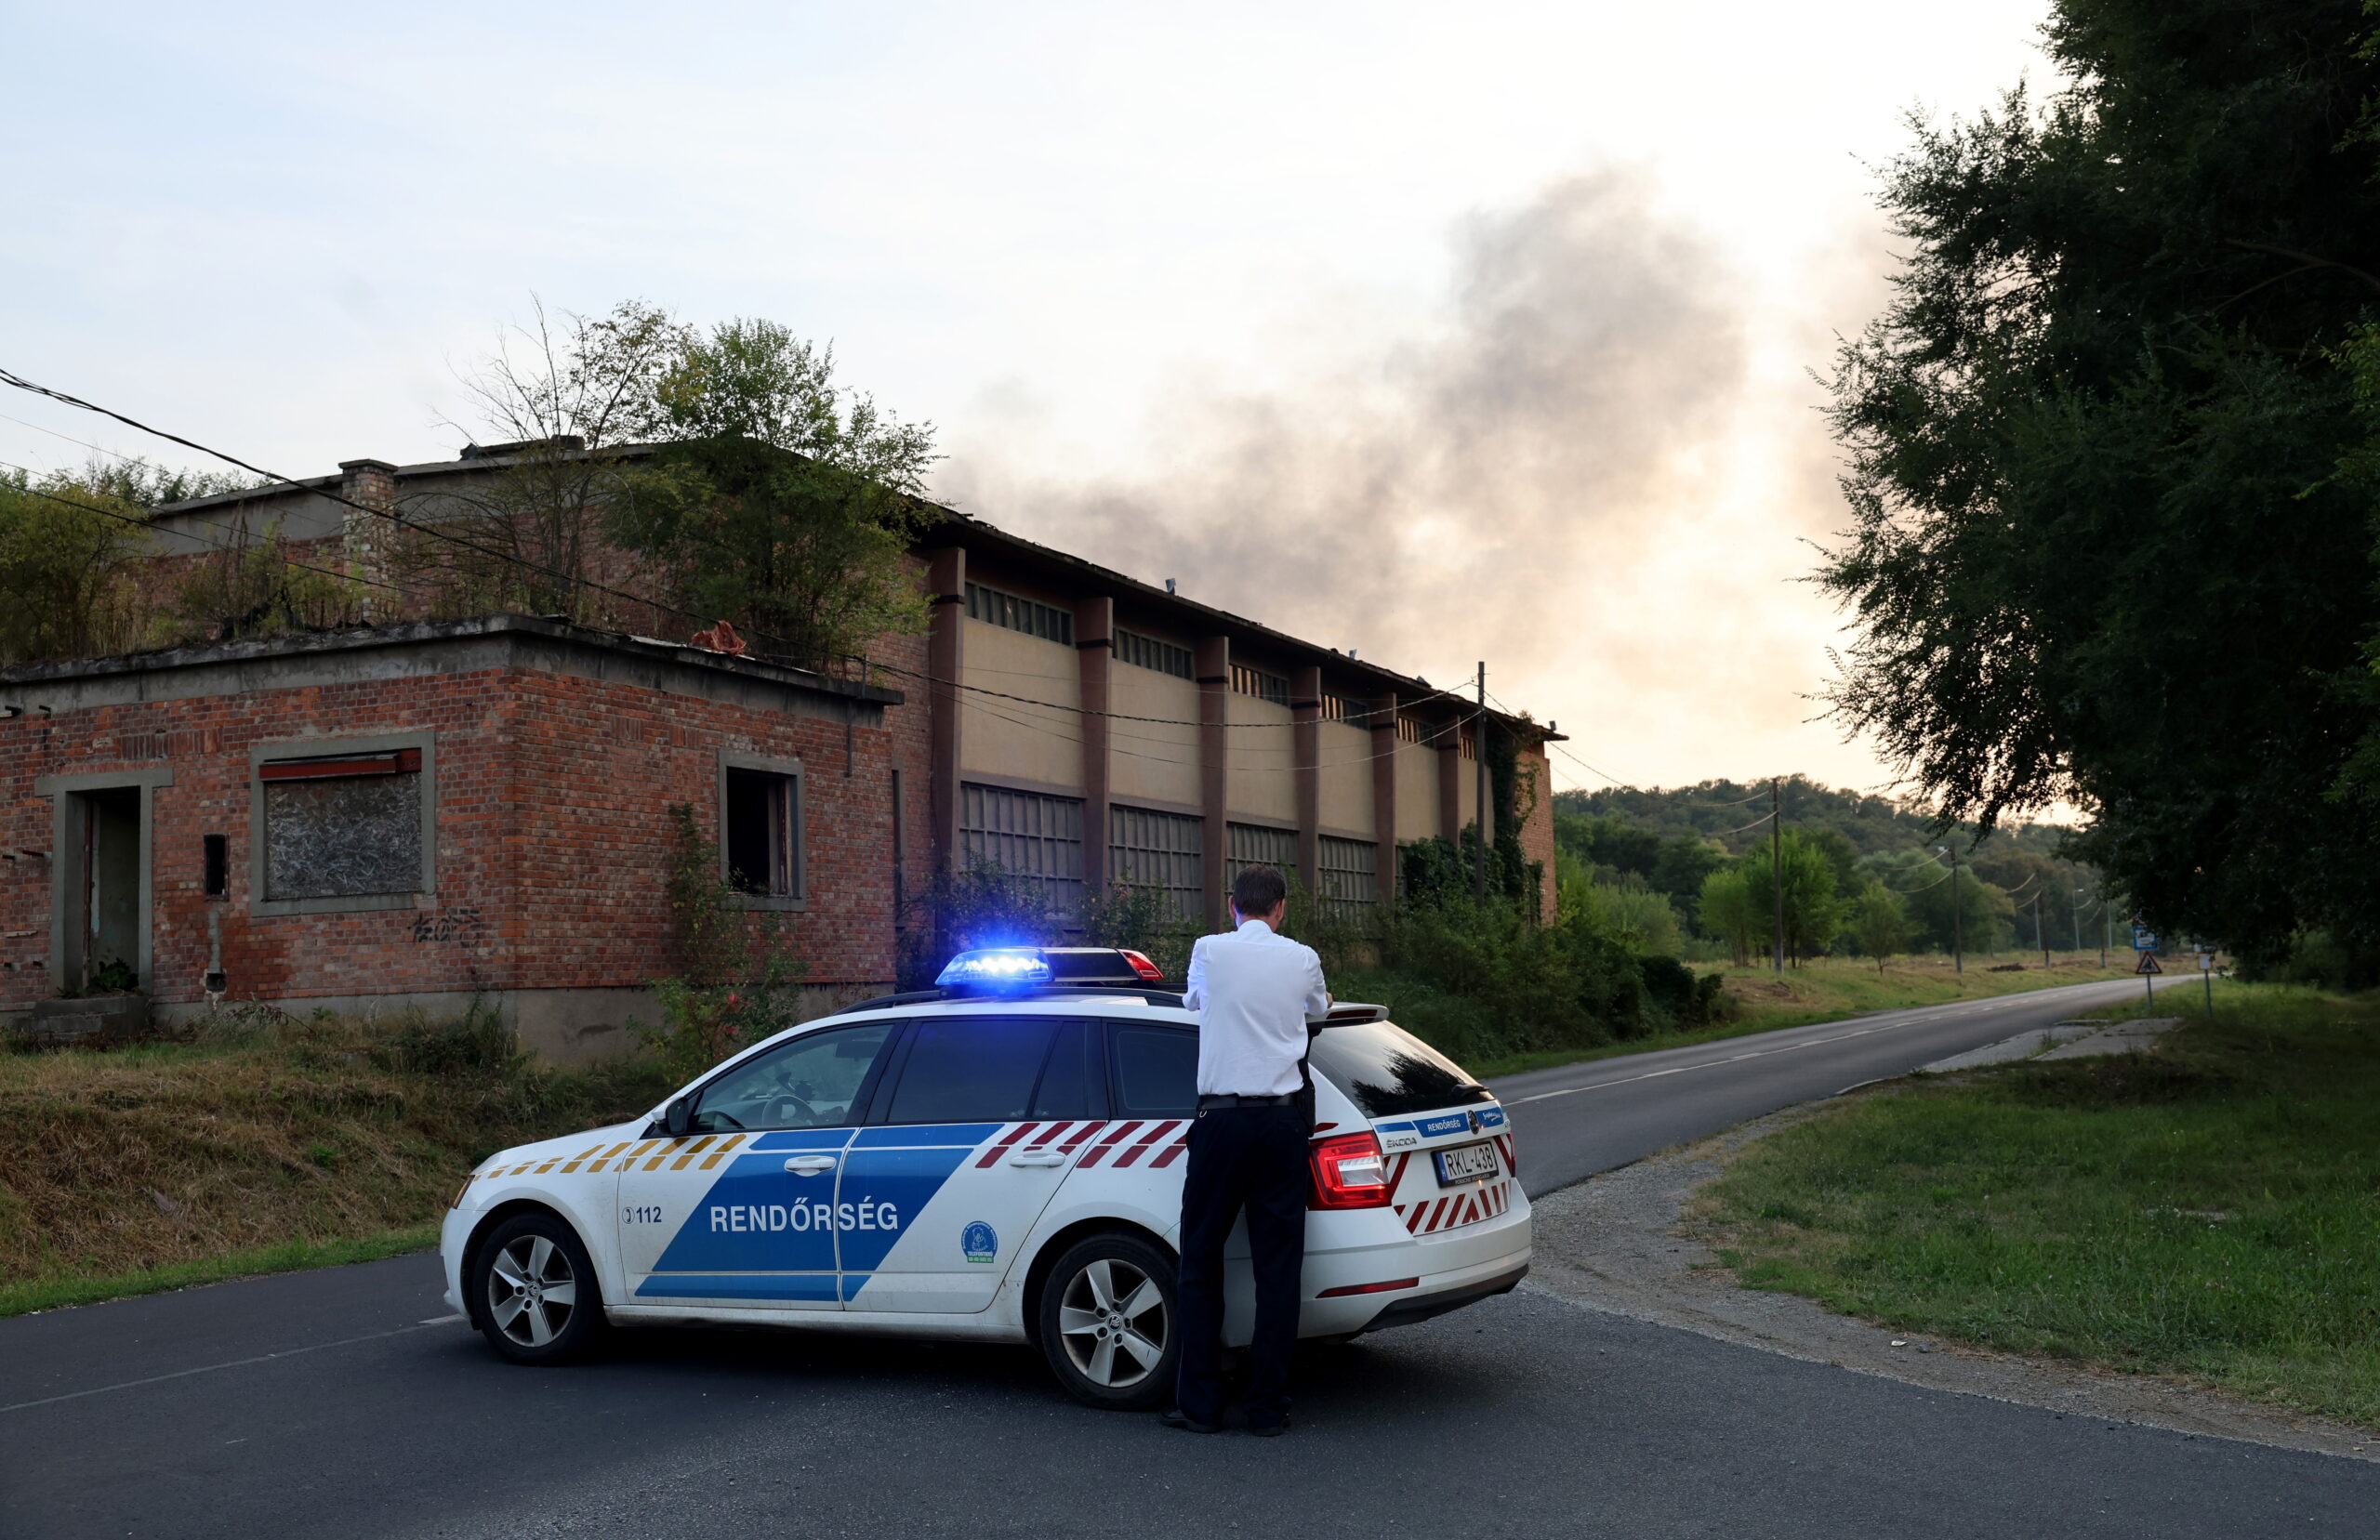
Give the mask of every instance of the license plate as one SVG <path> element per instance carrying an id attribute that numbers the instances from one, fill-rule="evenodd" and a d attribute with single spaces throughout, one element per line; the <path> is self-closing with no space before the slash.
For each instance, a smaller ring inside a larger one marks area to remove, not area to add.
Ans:
<path id="1" fill-rule="evenodd" d="M 1441 1186 L 1449 1186 L 1492 1178 L 1500 1174 L 1500 1164 L 1495 1146 L 1488 1141 L 1446 1149 L 1434 1152 Z"/>

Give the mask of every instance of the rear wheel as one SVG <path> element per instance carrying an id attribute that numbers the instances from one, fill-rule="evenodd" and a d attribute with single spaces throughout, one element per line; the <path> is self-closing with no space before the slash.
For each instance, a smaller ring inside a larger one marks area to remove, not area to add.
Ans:
<path id="1" fill-rule="evenodd" d="M 481 1244 L 467 1285 L 481 1332 L 501 1356 L 519 1363 L 557 1363 L 584 1355 L 600 1336 L 603 1326 L 602 1305 L 589 1256 L 570 1225 L 549 1213 L 524 1213 L 503 1222 Z"/>
<path id="2" fill-rule="evenodd" d="M 1145 1410 L 1170 1403 L 1173 1393 L 1179 1344 L 1175 1270 L 1171 1257 L 1152 1243 L 1124 1232 L 1091 1236 L 1068 1248 L 1047 1277 L 1038 1302 L 1038 1338 L 1049 1364 L 1066 1391 L 1087 1405 L 1122 1411 Z"/>

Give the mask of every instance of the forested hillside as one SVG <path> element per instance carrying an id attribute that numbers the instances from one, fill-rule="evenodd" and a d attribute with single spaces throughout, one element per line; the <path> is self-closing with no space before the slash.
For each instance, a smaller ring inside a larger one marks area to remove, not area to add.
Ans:
<path id="1" fill-rule="evenodd" d="M 1789 953 L 1796 956 L 1965 948 L 1982 954 L 2030 948 L 2038 938 L 2052 948 L 2095 947 L 2125 917 L 2099 896 L 2096 871 L 2056 854 L 2067 830 L 2052 823 L 2004 824 L 1977 845 L 1972 827 L 1939 834 L 1927 813 L 1882 796 L 1828 787 L 1796 775 L 1779 783 Z M 1655 897 L 1666 902 L 1681 930 L 1742 959 L 1772 945 L 1776 881 L 1769 847 L 1771 795 L 1768 783 L 1712 780 L 1688 787 L 1564 792 L 1555 796 L 1557 859 L 1564 886 L 1580 889 L 1576 902 L 1631 907 Z M 1962 875 L 1953 879 L 1944 847 L 1956 847 Z"/>

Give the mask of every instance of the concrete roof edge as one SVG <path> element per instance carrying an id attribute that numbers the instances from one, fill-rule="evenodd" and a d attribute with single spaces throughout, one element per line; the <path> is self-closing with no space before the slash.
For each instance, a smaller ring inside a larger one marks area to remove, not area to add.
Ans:
<path id="1" fill-rule="evenodd" d="M 314 632 L 0 668 L 0 689 L 63 680 L 133 674 L 246 661 L 470 639 L 510 633 L 529 634 L 591 649 L 645 656 L 744 675 L 791 688 L 880 705 L 899 704 L 906 698 L 901 691 L 834 678 L 770 660 L 732 656 L 680 643 L 595 629 L 540 616 L 503 613 L 454 621 L 418 622 L 331 632 Z"/>

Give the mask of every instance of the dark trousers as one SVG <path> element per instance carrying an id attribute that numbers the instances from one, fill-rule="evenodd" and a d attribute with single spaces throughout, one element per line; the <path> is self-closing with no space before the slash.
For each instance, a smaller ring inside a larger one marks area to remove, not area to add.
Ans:
<path id="1" fill-rule="evenodd" d="M 1189 1132 L 1183 1204 L 1179 1302 L 1182 1333 L 1176 1403 L 1193 1420 L 1219 1423 L 1223 1408 L 1222 1363 L 1224 1250 L 1236 1218 L 1245 1209 L 1254 1272 L 1255 1307 L 1249 1384 L 1241 1405 L 1250 1427 L 1278 1424 L 1287 1416 L 1289 1367 L 1299 1327 L 1308 1182 L 1309 1112 L 1294 1104 L 1201 1110 Z"/>

